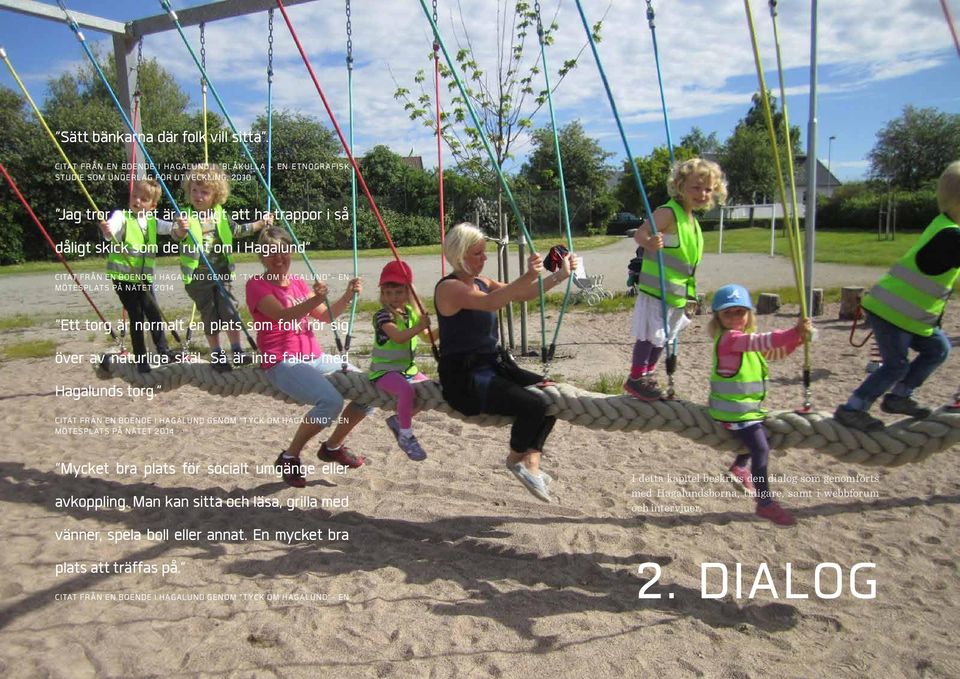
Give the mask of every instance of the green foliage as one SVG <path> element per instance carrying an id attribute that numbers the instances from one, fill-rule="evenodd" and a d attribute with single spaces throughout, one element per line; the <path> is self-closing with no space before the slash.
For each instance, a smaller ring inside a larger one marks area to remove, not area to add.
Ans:
<path id="1" fill-rule="evenodd" d="M 819 201 L 817 216 L 817 229 L 851 229 L 877 232 L 881 218 L 885 229 L 886 219 L 885 213 L 889 208 L 890 194 L 885 187 L 868 184 L 858 184 L 844 187 L 844 191 Z M 923 230 L 938 213 L 935 189 L 930 185 L 916 191 L 909 192 L 899 191 L 892 194 L 894 202 L 896 218 L 896 230 Z M 885 215 L 880 217 L 882 209 Z"/>
<path id="2" fill-rule="evenodd" d="M 722 150 L 720 163 L 727 177 L 730 197 L 735 202 L 755 203 L 767 198 L 772 198 L 777 190 L 775 165 L 760 93 L 754 93 L 752 100 L 752 105 L 745 116 L 737 125 Z M 786 181 L 787 173 L 786 164 L 787 160 L 783 112 L 777 110 L 776 97 L 769 97 L 779 154 Z M 794 157 L 799 155 L 800 128 L 793 126 L 790 131 L 790 147 Z"/>
<path id="3" fill-rule="evenodd" d="M 536 40 L 539 4 L 534 6 L 524 0 L 497 0 L 495 24 L 504 28 L 497 31 L 495 67 L 488 71 L 481 66 L 474 50 L 475 40 L 471 36 L 462 13 L 456 27 L 456 73 L 464 82 L 464 87 L 493 149 L 497 167 L 503 167 L 524 131 L 532 126 L 531 120 L 547 100 L 539 60 L 539 45 Z M 455 81 L 454 74 L 446 64 L 440 64 L 440 74 L 452 96 L 446 111 L 441 115 L 441 134 L 458 164 L 487 163 L 487 155 L 481 139 Z M 412 120 L 420 120 L 431 129 L 436 130 L 433 96 L 431 79 L 421 70 L 414 75 L 417 93 L 398 84 L 393 97 L 401 102 Z M 565 60 L 551 80 L 554 91 L 575 66 L 583 48 L 576 58 Z M 556 21 L 543 25 L 544 45 L 550 45 L 558 28 Z M 599 39 L 600 23 L 594 25 L 594 32 Z"/>
<path id="4" fill-rule="evenodd" d="M 616 210 L 616 202 L 606 188 L 611 171 L 605 162 L 613 154 L 603 150 L 597 141 L 586 135 L 579 121 L 573 121 L 560 129 L 558 135 L 571 227 L 574 232 L 581 233 L 605 230 L 606 223 Z M 560 188 L 559 173 L 552 127 L 537 129 L 533 134 L 533 150 L 519 174 L 529 188 L 537 191 L 538 199 L 529 206 L 531 224 L 553 224 L 559 210 L 555 200 L 550 200 Z M 542 188 L 552 193 L 543 201 Z"/>
<path id="5" fill-rule="evenodd" d="M 380 212 L 386 224 L 394 243 L 398 247 L 439 243 L 439 224 L 436 218 L 429 218 L 416 215 L 406 215 L 387 208 L 380 208 Z M 322 227 L 313 230 L 310 237 L 312 247 L 319 247 L 323 249 L 343 249 L 352 250 L 352 229 L 351 220 L 330 221 Z M 380 248 L 387 247 L 387 242 L 372 211 L 365 206 L 359 209 L 357 215 L 357 240 L 359 249 Z"/>
<path id="6" fill-rule="evenodd" d="M 655 209 L 669 200 L 667 189 L 667 182 L 671 170 L 669 150 L 665 145 L 655 148 L 648 156 L 636 158 L 635 162 L 649 200 L 651 209 Z M 645 210 L 631 169 L 628 163 L 624 160 L 623 173 L 616 188 L 616 196 L 625 209 L 637 215 L 645 215 Z M 684 146 L 674 147 L 675 158 L 679 162 L 694 157 L 694 151 Z"/>
<path id="7" fill-rule="evenodd" d="M 871 163 L 871 176 L 901 189 L 913 190 L 921 188 L 925 182 L 938 178 L 947 164 L 960 157 L 960 114 L 946 113 L 933 108 L 916 108 L 907 104 L 900 117 L 891 121 L 877 133 L 877 141 L 869 155 Z"/>
<path id="8" fill-rule="evenodd" d="M 348 161 L 341 157 L 341 147 L 334 133 L 313 116 L 285 111 L 275 111 L 272 119 L 271 190 L 284 211 L 321 211 L 340 209 L 349 205 L 349 191 L 351 171 Z M 266 179 L 267 131 L 267 120 L 264 114 L 255 119 L 251 129 L 256 134 L 250 150 L 262 167 L 261 173 Z M 268 196 L 262 185 L 254 178 L 251 189 L 253 194 L 248 201 L 262 210 L 266 208 Z M 297 227 L 312 231 L 327 226 L 327 219 Z"/>

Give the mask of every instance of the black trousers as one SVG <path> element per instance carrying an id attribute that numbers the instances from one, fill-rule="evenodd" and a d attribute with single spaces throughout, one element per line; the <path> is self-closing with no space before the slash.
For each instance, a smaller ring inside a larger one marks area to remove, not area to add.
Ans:
<path id="1" fill-rule="evenodd" d="M 511 359 L 498 355 L 488 357 L 472 356 L 466 359 L 441 359 L 439 370 L 444 397 L 457 410 L 468 415 L 484 413 L 516 417 L 511 429 L 510 448 L 520 454 L 530 450 L 541 450 L 556 421 L 556 417 L 546 415 L 547 403 L 538 396 L 524 388 L 544 380 L 542 376 L 518 367 Z"/>
<path id="2" fill-rule="evenodd" d="M 139 360 L 146 357 L 146 349 L 143 330 L 145 320 L 150 323 L 150 333 L 158 353 L 164 353 L 169 351 L 161 314 L 150 285 L 145 283 L 137 283 L 113 280 L 114 288 L 129 318 L 129 326 L 134 355 Z"/>

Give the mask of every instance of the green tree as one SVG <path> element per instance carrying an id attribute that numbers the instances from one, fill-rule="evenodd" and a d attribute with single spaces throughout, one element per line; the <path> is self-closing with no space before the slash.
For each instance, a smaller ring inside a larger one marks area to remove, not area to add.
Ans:
<path id="1" fill-rule="evenodd" d="M 700 156 L 704 154 L 719 154 L 722 149 L 722 145 L 719 140 L 716 132 L 712 132 L 707 136 L 699 127 L 695 126 L 680 140 L 680 146 L 689 150 L 696 156 Z"/>
<path id="2" fill-rule="evenodd" d="M 326 211 L 342 210 L 350 206 L 350 169 L 348 161 L 340 156 L 341 146 L 334 132 L 322 124 L 316 117 L 288 111 L 274 111 L 272 120 L 271 177 L 271 190 L 285 212 L 313 212 L 324 213 L 322 218 L 291 224 L 299 236 L 318 241 L 318 232 L 341 225 L 333 225 L 335 218 L 326 216 Z M 261 168 L 261 174 L 266 178 L 267 119 L 265 115 L 259 115 L 251 126 L 254 142 L 250 147 Z M 267 193 L 260 183 L 255 182 L 253 202 L 262 210 L 266 208 Z"/>
<path id="3" fill-rule="evenodd" d="M 0 137 L 0 161 L 19 187 L 22 180 L 34 172 L 36 168 L 28 168 L 23 159 L 31 155 L 30 149 L 39 145 L 38 127 L 32 125 L 28 118 L 33 114 L 28 112 L 25 101 L 14 91 L 0 85 L 0 128 L 5 132 Z M 5 179 L 0 184 L 0 264 L 10 264 L 24 261 L 23 235 L 27 229 L 36 229 Z"/>
<path id="4" fill-rule="evenodd" d="M 877 140 L 869 155 L 871 163 L 871 176 L 901 189 L 914 190 L 921 188 L 924 183 L 937 178 L 948 164 L 960 156 L 960 114 L 949 114 L 933 108 L 916 108 L 909 105 L 904 107 L 902 115 L 891 121 L 877 133 Z"/>
<path id="5" fill-rule="evenodd" d="M 572 230 L 582 233 L 602 228 L 616 210 L 616 204 L 607 187 L 612 169 L 605 163 L 613 154 L 602 149 L 598 142 L 586 135 L 579 121 L 572 121 L 558 131 L 558 136 Z M 531 206 L 533 222 L 540 224 L 555 224 L 558 207 L 559 176 L 552 127 L 547 126 L 534 131 L 532 135 L 533 149 L 519 174 L 531 189 L 550 192 L 548 200 L 540 201 Z"/>
<path id="6" fill-rule="evenodd" d="M 727 177 L 730 197 L 735 201 L 754 203 L 763 200 L 773 200 L 776 192 L 776 171 L 760 95 L 755 93 L 752 99 L 752 105 L 743 119 L 739 121 L 730 137 L 725 143 L 721 155 L 721 165 Z M 777 110 L 776 99 L 769 96 L 773 120 L 778 142 L 779 155 L 782 163 L 787 163 L 783 112 Z M 794 159 L 800 152 L 800 132 L 798 127 L 792 126 L 789 137 Z M 788 170 L 784 164 L 783 171 L 786 180 Z"/>
<path id="7" fill-rule="evenodd" d="M 667 182 L 671 169 L 669 150 L 665 145 L 654 149 L 648 156 L 636 158 L 635 161 L 652 209 L 666 203 L 669 198 L 667 190 Z M 645 210 L 638 191 L 637 185 L 628 162 L 624 160 L 622 173 L 616 188 L 616 197 L 624 208 L 638 215 L 645 215 Z M 679 162 L 697 155 L 684 145 L 674 148 L 675 159 Z"/>

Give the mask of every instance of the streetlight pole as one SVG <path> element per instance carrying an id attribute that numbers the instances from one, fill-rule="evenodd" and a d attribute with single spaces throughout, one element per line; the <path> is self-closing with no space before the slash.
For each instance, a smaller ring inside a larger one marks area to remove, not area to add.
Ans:
<path id="1" fill-rule="evenodd" d="M 828 140 L 828 166 L 827 164 L 828 174 L 827 183 L 828 195 L 830 195 L 830 191 L 832 184 L 831 155 L 832 157 L 832 144 L 836 137 L 835 135 L 831 135 Z"/>

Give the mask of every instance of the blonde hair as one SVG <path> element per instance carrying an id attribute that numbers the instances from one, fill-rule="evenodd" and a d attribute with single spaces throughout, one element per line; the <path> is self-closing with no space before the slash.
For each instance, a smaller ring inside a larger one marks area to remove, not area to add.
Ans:
<path id="1" fill-rule="evenodd" d="M 727 185 L 725 176 L 719 165 L 712 161 L 700 158 L 691 158 L 691 159 L 677 163 L 673 167 L 667 182 L 667 189 L 670 197 L 683 204 L 683 192 L 687 181 L 691 176 L 695 176 L 709 184 L 712 190 L 710 202 L 705 209 L 710 209 L 715 205 L 724 203 L 727 196 Z"/>
<path id="2" fill-rule="evenodd" d="M 149 178 L 142 178 L 144 179 L 139 179 L 134 182 L 134 192 L 141 192 L 149 197 L 150 202 L 155 206 L 159 201 L 162 195 L 162 190 L 160 185 L 156 180 Z"/>
<path id="3" fill-rule="evenodd" d="M 230 188 L 226 173 L 217 163 L 201 163 L 192 166 L 184 178 L 182 186 L 189 200 L 190 189 L 193 184 L 208 188 L 212 191 L 212 205 L 221 205 L 229 198 Z"/>
<path id="4" fill-rule="evenodd" d="M 939 178 L 937 186 L 937 202 L 939 211 L 946 214 L 956 221 L 960 218 L 960 159 L 949 164 Z"/>
<path id="5" fill-rule="evenodd" d="M 715 339 L 727 329 L 722 322 L 719 311 L 713 313 L 712 317 L 708 323 L 707 328 L 707 332 L 709 336 Z M 748 309 L 746 324 L 744 328 L 744 332 L 751 333 L 757 329 L 755 313 L 753 309 Z"/>
<path id="6" fill-rule="evenodd" d="M 468 250 L 480 242 L 484 242 L 485 238 L 481 230 L 469 222 L 463 222 L 453 227 L 446 235 L 443 250 L 443 254 L 454 270 L 458 272 L 465 271 L 463 260 Z M 467 272 L 475 275 L 480 272 Z"/>

